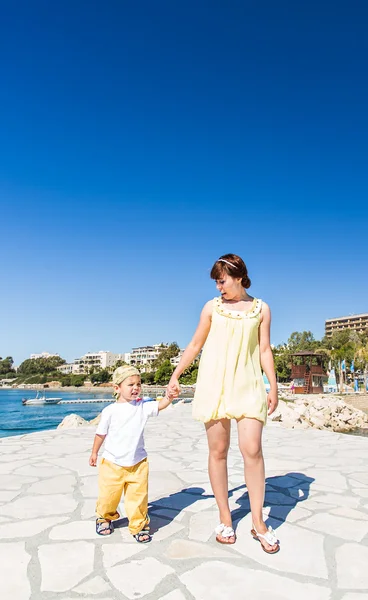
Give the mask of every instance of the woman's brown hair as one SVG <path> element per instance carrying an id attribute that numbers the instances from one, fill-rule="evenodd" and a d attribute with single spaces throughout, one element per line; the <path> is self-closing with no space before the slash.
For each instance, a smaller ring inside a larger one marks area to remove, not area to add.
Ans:
<path id="1" fill-rule="evenodd" d="M 210 275 L 211 279 L 217 280 L 221 278 L 224 273 L 234 278 L 241 278 L 241 283 L 244 288 L 248 289 L 251 285 L 251 281 L 248 276 L 247 268 L 243 260 L 238 255 L 232 254 L 225 254 L 220 257 L 214 264 L 211 270 Z"/>

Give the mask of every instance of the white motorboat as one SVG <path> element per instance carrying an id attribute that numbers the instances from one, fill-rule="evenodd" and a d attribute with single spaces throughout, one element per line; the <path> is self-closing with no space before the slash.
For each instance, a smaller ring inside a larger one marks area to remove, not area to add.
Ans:
<path id="1" fill-rule="evenodd" d="M 22 400 L 22 404 L 25 405 L 45 405 L 58 404 L 62 399 L 61 397 L 57 398 L 52 398 L 46 397 L 46 395 L 45 394 L 41 395 L 38 391 L 36 395 L 34 398 L 23 398 Z"/>

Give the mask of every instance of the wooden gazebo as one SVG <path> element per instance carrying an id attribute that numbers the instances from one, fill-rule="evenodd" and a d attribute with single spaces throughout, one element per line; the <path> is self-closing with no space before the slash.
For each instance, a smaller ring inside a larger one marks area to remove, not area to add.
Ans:
<path id="1" fill-rule="evenodd" d="M 323 361 L 324 355 L 316 353 L 312 351 L 299 351 L 301 352 L 296 352 L 291 355 L 291 376 L 294 381 L 295 393 L 303 394 L 318 393 L 323 393 L 323 378 L 327 376 L 323 368 Z"/>

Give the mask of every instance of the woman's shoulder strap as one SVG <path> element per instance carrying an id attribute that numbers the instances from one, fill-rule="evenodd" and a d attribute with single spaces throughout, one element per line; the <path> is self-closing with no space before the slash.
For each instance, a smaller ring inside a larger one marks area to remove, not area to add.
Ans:
<path id="1" fill-rule="evenodd" d="M 262 308 L 263 301 L 259 298 L 254 298 L 254 306 L 250 313 L 248 314 L 249 316 L 254 317 L 260 315 Z"/>

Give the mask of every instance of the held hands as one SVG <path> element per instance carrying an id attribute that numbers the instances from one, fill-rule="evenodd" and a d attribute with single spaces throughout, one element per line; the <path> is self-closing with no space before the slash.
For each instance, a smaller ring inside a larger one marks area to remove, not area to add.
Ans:
<path id="1" fill-rule="evenodd" d="M 89 465 L 93 467 L 95 467 L 97 466 L 97 462 L 98 454 L 92 452 L 90 457 L 89 460 Z"/>
<path id="2" fill-rule="evenodd" d="M 167 395 L 172 399 L 173 399 L 179 396 L 180 391 L 180 387 L 179 382 L 177 377 L 173 376 L 172 376 L 167 387 Z"/>
<path id="3" fill-rule="evenodd" d="M 271 415 L 276 409 L 278 405 L 278 395 L 277 390 L 270 390 L 267 397 L 268 411 L 268 415 Z"/>

